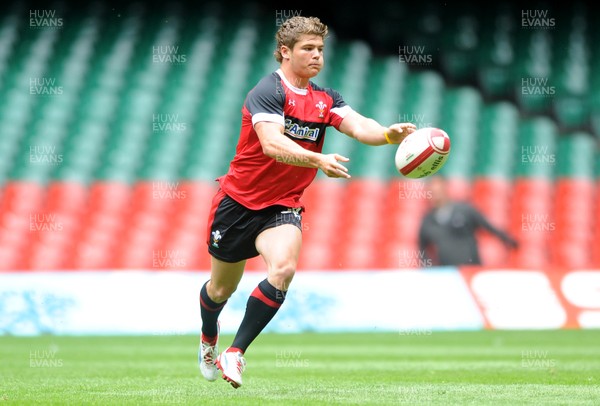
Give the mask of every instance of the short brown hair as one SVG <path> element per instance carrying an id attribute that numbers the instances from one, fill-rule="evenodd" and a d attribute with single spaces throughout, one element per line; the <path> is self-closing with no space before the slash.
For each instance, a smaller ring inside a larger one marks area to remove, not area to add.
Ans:
<path id="1" fill-rule="evenodd" d="M 295 16 L 286 20 L 279 28 L 275 36 L 276 42 L 276 48 L 274 52 L 275 59 L 280 63 L 282 62 L 282 56 L 280 50 L 284 45 L 291 49 L 299 39 L 301 35 L 317 35 L 325 39 L 328 33 L 328 27 L 324 24 L 316 17 L 311 17 Z"/>

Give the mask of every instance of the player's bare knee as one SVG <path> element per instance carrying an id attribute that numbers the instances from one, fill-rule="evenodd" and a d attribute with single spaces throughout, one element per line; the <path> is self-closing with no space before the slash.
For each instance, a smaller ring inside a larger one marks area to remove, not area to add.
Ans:
<path id="1" fill-rule="evenodd" d="M 296 271 L 296 265 L 291 262 L 285 262 L 273 267 L 269 270 L 269 282 L 276 288 L 283 291 L 287 291 Z"/>
<path id="2" fill-rule="evenodd" d="M 237 287 L 235 286 L 227 286 L 223 285 L 223 286 L 212 284 L 208 290 L 209 297 L 217 303 L 221 303 L 230 298 L 232 294 L 236 291 Z"/>

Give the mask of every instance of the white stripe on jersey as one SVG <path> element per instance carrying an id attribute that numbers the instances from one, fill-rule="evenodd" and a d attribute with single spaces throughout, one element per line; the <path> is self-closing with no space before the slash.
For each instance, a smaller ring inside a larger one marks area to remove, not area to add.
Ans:
<path id="1" fill-rule="evenodd" d="M 349 113 L 354 110 L 348 105 L 344 105 L 346 106 L 333 108 L 330 111 L 330 112 L 335 114 L 342 118 L 343 118 Z"/>
<path id="2" fill-rule="evenodd" d="M 253 115 L 252 116 L 252 123 L 254 127 L 258 122 L 273 122 L 279 124 L 283 125 L 284 127 L 285 123 L 283 115 L 267 113 L 257 113 Z"/>

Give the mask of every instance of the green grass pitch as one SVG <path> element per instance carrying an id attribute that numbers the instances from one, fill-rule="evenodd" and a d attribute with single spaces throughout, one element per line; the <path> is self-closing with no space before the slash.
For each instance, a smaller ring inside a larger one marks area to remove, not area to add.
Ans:
<path id="1" fill-rule="evenodd" d="M 255 341 L 247 353 L 248 366 L 244 375 L 244 386 L 237 390 L 221 379 L 211 383 L 204 381 L 197 367 L 197 338 L 192 336 L 87 337 L 42 336 L 38 337 L 0 337 L 0 404 L 54 404 L 143 405 L 147 404 L 282 405 L 405 404 L 409 405 L 450 404 L 546 405 L 555 404 L 571 405 L 600 404 L 600 330 L 562 330 L 558 331 L 503 331 L 447 332 L 407 331 L 402 334 L 263 334 Z M 222 336 L 221 349 L 231 343 L 233 336 Z"/>

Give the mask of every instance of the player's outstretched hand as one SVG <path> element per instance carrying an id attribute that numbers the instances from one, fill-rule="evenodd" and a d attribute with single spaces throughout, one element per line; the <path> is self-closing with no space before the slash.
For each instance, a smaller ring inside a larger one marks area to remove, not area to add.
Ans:
<path id="1" fill-rule="evenodd" d="M 415 124 L 409 123 L 398 123 L 391 125 L 388 129 L 387 133 L 389 138 L 391 142 L 399 144 L 405 137 L 413 132 L 417 130 Z"/>
<path id="2" fill-rule="evenodd" d="M 320 162 L 319 167 L 328 177 L 337 178 L 352 178 L 348 173 L 348 169 L 343 165 L 338 162 L 348 162 L 349 158 L 334 153 L 332 154 L 322 154 L 322 158 Z"/>

